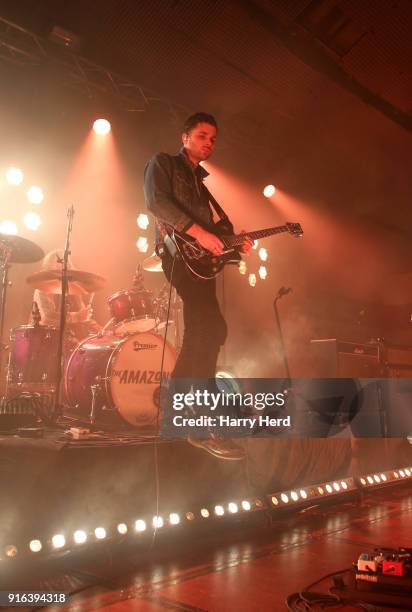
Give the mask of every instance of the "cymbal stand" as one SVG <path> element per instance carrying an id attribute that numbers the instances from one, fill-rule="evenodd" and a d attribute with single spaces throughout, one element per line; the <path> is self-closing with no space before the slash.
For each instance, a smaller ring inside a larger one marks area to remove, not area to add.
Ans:
<path id="1" fill-rule="evenodd" d="M 58 262 L 62 264 L 61 300 L 60 315 L 60 325 L 58 343 L 56 377 L 56 385 L 54 411 L 53 418 L 56 419 L 61 413 L 61 408 L 60 401 L 63 364 L 63 353 L 64 337 L 66 318 L 66 300 L 68 285 L 68 261 L 70 253 L 70 236 L 72 231 L 74 212 L 74 208 L 72 205 L 68 210 L 67 214 L 68 220 L 67 227 L 65 248 L 64 250 L 63 259 Z"/>
<path id="2" fill-rule="evenodd" d="M 7 290 L 10 285 L 8 274 L 10 266 L 11 249 L 8 245 L 3 243 L 0 240 L 0 261 L 1 283 L 1 297 L 0 320 L 0 388 L 1 386 L 1 380 L 3 377 L 3 353 L 7 347 L 3 340 L 5 317 L 5 311 L 7 294 Z"/>

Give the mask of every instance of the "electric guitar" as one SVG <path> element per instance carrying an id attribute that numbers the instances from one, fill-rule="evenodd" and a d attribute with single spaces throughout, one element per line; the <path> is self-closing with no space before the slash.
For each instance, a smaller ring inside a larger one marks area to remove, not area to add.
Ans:
<path id="1" fill-rule="evenodd" d="M 282 233 L 288 233 L 295 237 L 300 237 L 304 234 L 300 223 L 288 223 L 284 225 L 240 234 L 236 235 L 230 232 L 230 226 L 223 219 L 214 226 L 213 231 L 225 245 L 222 255 L 216 256 L 201 246 L 197 240 L 186 234 L 173 230 L 163 240 L 172 257 L 178 254 L 194 277 L 205 279 L 211 279 L 217 276 L 226 264 L 238 264 L 241 260 L 240 249 L 246 237 L 255 240 Z"/>

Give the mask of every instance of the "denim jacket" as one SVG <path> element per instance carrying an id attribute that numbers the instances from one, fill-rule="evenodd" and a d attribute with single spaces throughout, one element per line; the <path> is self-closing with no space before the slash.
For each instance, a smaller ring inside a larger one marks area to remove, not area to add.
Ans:
<path id="1" fill-rule="evenodd" d="M 194 222 L 208 229 L 213 228 L 213 215 L 209 203 L 209 199 L 207 191 L 202 181 L 208 176 L 208 172 L 201 166 L 194 169 L 182 147 L 178 155 L 173 156 L 165 153 L 158 153 L 147 163 L 144 174 L 144 193 L 147 206 L 157 219 L 156 245 L 160 242 L 166 230 L 165 224 L 172 227 L 178 231 L 185 232 Z"/>

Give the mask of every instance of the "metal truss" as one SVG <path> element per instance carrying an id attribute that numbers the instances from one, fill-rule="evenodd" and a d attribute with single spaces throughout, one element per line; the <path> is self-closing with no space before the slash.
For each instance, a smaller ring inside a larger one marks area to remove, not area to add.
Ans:
<path id="1" fill-rule="evenodd" d="M 100 95 L 108 96 L 117 101 L 124 110 L 131 112 L 145 112 L 151 103 L 159 103 L 167 106 L 169 110 L 177 113 L 187 110 L 177 105 L 159 97 L 131 80 L 92 62 L 74 53 L 70 50 L 36 35 L 0 16 L 0 62 L 5 61 L 24 68 L 33 68 L 44 69 L 61 80 L 68 86 L 81 91 L 90 99 Z"/>

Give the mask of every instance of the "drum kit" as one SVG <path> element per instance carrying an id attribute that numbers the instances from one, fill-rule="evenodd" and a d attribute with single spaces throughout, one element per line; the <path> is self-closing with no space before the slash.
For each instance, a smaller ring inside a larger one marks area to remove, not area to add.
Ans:
<path id="1" fill-rule="evenodd" d="M 11 332 L 9 347 L 2 344 L 9 268 L 11 263 L 33 263 L 45 257 L 42 249 L 30 241 L 19 237 L 0 234 L 0 271 L 2 275 L 0 334 L 1 355 L 9 348 L 5 400 L 15 397 L 22 393 L 31 393 L 62 398 L 62 413 L 81 422 L 102 427 L 135 427 L 148 431 L 157 430 L 161 387 L 170 377 L 180 345 L 180 331 L 181 303 L 174 289 L 164 286 L 156 296 L 144 287 L 142 267 L 138 266 L 131 288 L 118 291 L 108 298 L 107 303 L 111 318 L 99 332 L 90 335 L 74 345 L 67 340 L 68 333 L 64 334 L 62 358 L 59 362 L 59 328 L 41 324 L 41 317 L 37 304 L 33 303 L 32 324 L 16 326 Z M 69 269 L 67 273 L 67 294 L 80 296 L 97 292 L 105 287 L 106 279 L 93 273 Z M 47 294 L 62 294 L 62 271 L 54 269 L 33 274 L 25 279 L 31 287 Z M 162 271 L 160 260 L 155 254 L 143 261 L 143 270 L 151 272 Z M 168 329 L 173 330 L 173 340 L 165 339 Z M 170 320 L 165 319 L 170 311 Z"/>

